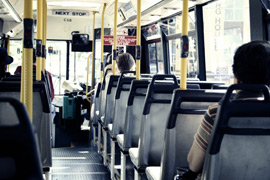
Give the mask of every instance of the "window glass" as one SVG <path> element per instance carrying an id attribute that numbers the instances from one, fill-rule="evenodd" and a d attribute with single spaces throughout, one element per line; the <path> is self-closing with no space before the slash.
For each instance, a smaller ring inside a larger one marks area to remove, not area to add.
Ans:
<path id="1" fill-rule="evenodd" d="M 13 63 L 9 65 L 9 72 L 12 74 L 14 74 L 15 70 L 16 70 L 17 66 L 21 66 L 22 62 L 22 40 L 10 40 L 10 47 L 9 54 L 12 58 L 13 56 Z"/>
<path id="2" fill-rule="evenodd" d="M 87 71 L 87 63 L 88 57 L 90 54 L 90 52 L 70 52 L 70 59 L 69 76 L 69 80 L 72 81 L 72 80 L 76 83 L 86 83 Z M 89 68 L 89 77 L 88 81 L 89 85 L 91 85 L 91 81 L 92 63 L 92 58 L 90 58 L 89 63 L 90 67 Z"/>
<path id="3" fill-rule="evenodd" d="M 236 48 L 245 43 L 250 41 L 250 34 L 249 11 L 249 1 L 243 0 L 220 0 L 209 4 L 203 7 L 204 23 L 205 52 L 206 64 L 206 76 L 208 81 L 221 81 L 227 84 L 233 83 L 233 75 L 232 70 L 233 56 L 235 52 Z"/>
<path id="4" fill-rule="evenodd" d="M 52 77 L 54 88 L 55 93 L 56 95 L 60 94 L 64 94 L 64 89 L 62 88 L 62 84 L 63 82 L 66 78 L 66 57 L 67 51 L 66 46 L 67 48 L 67 42 L 63 41 L 47 41 L 47 47 L 46 66 L 46 70 L 50 72 Z"/>
<path id="5" fill-rule="evenodd" d="M 158 70 L 156 54 L 156 44 L 154 43 L 150 43 L 152 44 L 148 44 L 148 49 L 149 53 L 148 51 L 149 56 L 150 72 L 151 74 L 155 74 L 159 71 Z"/>
<path id="6" fill-rule="evenodd" d="M 180 76 L 181 68 L 181 43 L 180 39 L 176 39 L 172 40 L 169 40 L 169 46 L 170 64 L 170 69 L 171 73 L 177 75 L 175 76 Z M 189 38 L 189 53 L 187 70 L 188 74 L 187 75 L 188 78 L 197 78 L 198 72 L 198 61 L 196 47 L 196 39 L 194 35 L 190 35 Z"/>
<path id="7" fill-rule="evenodd" d="M 146 40 L 160 38 L 160 28 L 159 24 L 153 24 L 142 28 L 142 33 L 146 39 Z"/>
<path id="8" fill-rule="evenodd" d="M 167 35 L 175 34 L 177 33 L 181 33 L 182 31 L 182 15 L 178 15 L 171 18 L 164 20 L 160 23 L 160 26 L 163 32 Z M 189 31 L 195 30 L 195 15 L 194 11 L 190 11 L 192 12 L 189 12 L 189 21 L 188 19 L 189 25 Z"/>
<path id="9" fill-rule="evenodd" d="M 152 43 L 148 44 L 149 64 L 150 62 L 150 72 L 151 74 L 155 74 L 160 73 L 158 74 L 163 74 L 165 73 L 164 68 L 164 64 L 163 55 L 162 46 L 161 42 L 154 42 L 156 43 Z"/>

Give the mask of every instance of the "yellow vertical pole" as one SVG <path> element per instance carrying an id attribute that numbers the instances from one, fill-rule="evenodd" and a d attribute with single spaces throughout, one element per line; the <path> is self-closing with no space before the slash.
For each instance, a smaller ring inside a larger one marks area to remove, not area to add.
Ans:
<path id="1" fill-rule="evenodd" d="M 10 36 L 8 36 L 7 50 L 7 53 L 9 56 L 10 52 Z M 9 65 L 7 65 L 7 72 L 9 72 Z"/>
<path id="2" fill-rule="evenodd" d="M 36 48 L 36 79 L 37 81 L 41 81 L 41 77 L 42 63 L 42 40 L 43 22 L 43 8 L 44 0 L 38 0 L 37 15 L 37 31 Z"/>
<path id="3" fill-rule="evenodd" d="M 187 61 L 189 49 L 188 34 L 188 0 L 183 0 L 183 4 L 182 19 L 182 44 L 181 61 L 181 76 L 180 85 L 180 89 L 184 90 L 188 89 L 186 88 L 187 80 Z"/>
<path id="4" fill-rule="evenodd" d="M 24 64 L 24 92 L 24 104 L 25 104 L 28 111 L 29 116 L 32 122 L 32 112 L 33 92 L 33 0 L 24 0 L 24 38 L 23 42 L 24 46 L 23 58 Z"/>
<path id="5" fill-rule="evenodd" d="M 141 52 L 141 0 L 137 0 L 137 35 L 136 33 L 137 38 L 136 55 L 136 80 L 140 80 L 140 68 Z"/>
<path id="6" fill-rule="evenodd" d="M 86 98 L 90 103 L 92 99 L 92 98 L 89 99 L 87 95 L 88 93 L 88 87 L 89 73 L 89 64 L 90 58 L 93 54 L 94 53 L 90 53 L 87 59 L 87 74 L 86 78 L 87 76 L 86 83 Z M 90 108 L 91 110 L 91 105 Z"/>
<path id="7" fill-rule="evenodd" d="M 94 33 L 95 29 L 95 16 L 96 12 L 93 12 L 93 28 L 92 43 L 92 70 L 91 85 L 91 90 L 93 90 L 94 86 L 94 74 L 95 72 L 94 67 L 95 63 L 94 56 L 95 58 L 94 53 L 95 55 L 94 49 L 95 51 L 94 47 L 95 43 L 95 39 L 94 35 L 95 37 L 95 31 Z M 92 98 L 91 99 L 92 101 Z"/>
<path id="8" fill-rule="evenodd" d="M 104 18 L 106 6 L 106 3 L 104 3 L 102 14 L 102 18 L 101 33 L 101 74 L 100 81 L 102 84 L 103 80 L 103 59 L 104 43 Z"/>
<path id="9" fill-rule="evenodd" d="M 42 39 L 42 60 L 43 58 L 42 63 L 42 70 L 45 74 L 46 58 L 46 43 L 47 27 L 47 4 L 46 0 L 44 0 L 43 3 L 43 25 L 42 30 L 43 28 Z"/>
<path id="10" fill-rule="evenodd" d="M 118 0 L 115 0 L 114 11 L 114 36 L 113 51 L 113 75 L 117 74 L 116 73 L 116 63 L 117 53 L 116 49 L 117 43 L 117 12 Z"/>

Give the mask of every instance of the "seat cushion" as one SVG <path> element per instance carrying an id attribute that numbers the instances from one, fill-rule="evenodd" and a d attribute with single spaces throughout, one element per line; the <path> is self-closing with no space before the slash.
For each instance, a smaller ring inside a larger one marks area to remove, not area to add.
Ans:
<path id="1" fill-rule="evenodd" d="M 138 167 L 138 160 L 139 148 L 130 148 L 129 151 L 130 157 L 133 164 L 137 167 Z"/>
<path id="2" fill-rule="evenodd" d="M 117 141 L 119 146 L 123 151 L 124 139 L 124 134 L 118 134 L 117 137 Z"/>
<path id="3" fill-rule="evenodd" d="M 151 166 L 146 168 L 146 173 L 148 180 L 159 180 L 160 178 L 160 173 L 161 167 L 157 166 Z"/>

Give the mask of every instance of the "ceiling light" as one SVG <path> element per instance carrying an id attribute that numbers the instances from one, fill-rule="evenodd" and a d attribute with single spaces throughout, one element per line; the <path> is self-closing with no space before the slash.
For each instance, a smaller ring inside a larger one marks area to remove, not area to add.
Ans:
<path id="1" fill-rule="evenodd" d="M 2 2 L 4 5 L 8 10 L 10 14 L 17 23 L 18 21 L 18 23 L 22 21 L 22 19 L 21 18 L 13 7 L 8 0 L 2 0 Z"/>
<path id="2" fill-rule="evenodd" d="M 67 1 L 57 1 L 53 2 L 48 2 L 46 3 L 50 6 L 56 6 L 71 7 L 86 7 L 99 8 L 101 4 L 97 3 L 85 2 Z"/>

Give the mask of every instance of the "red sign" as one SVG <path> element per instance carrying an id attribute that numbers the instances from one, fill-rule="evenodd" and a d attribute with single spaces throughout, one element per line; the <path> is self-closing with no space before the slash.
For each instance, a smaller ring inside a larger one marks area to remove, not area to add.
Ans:
<path id="1" fill-rule="evenodd" d="M 124 46 L 136 46 L 136 36 L 117 36 L 117 45 Z M 104 45 L 113 45 L 113 36 L 104 36 Z"/>

